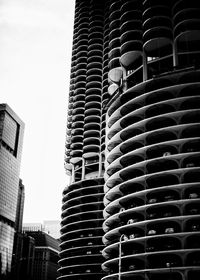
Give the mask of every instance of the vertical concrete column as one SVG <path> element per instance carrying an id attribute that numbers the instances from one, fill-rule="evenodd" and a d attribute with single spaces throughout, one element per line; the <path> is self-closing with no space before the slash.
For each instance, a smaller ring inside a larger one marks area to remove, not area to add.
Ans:
<path id="1" fill-rule="evenodd" d="M 74 164 L 71 163 L 72 168 L 71 171 L 71 182 L 69 183 L 74 183 L 75 181 L 75 168 Z"/>
<path id="2" fill-rule="evenodd" d="M 124 93 L 127 89 L 127 79 L 126 78 L 127 74 L 126 69 L 122 66 L 121 65 L 122 71 L 122 89 Z"/>
<path id="3" fill-rule="evenodd" d="M 144 48 L 143 51 L 143 81 L 146 81 L 148 79 L 147 70 L 147 58 Z"/>
<path id="4" fill-rule="evenodd" d="M 85 178 L 85 160 L 86 159 L 82 158 L 82 178 L 80 179 L 84 180 Z"/>
<path id="5" fill-rule="evenodd" d="M 100 152 L 99 157 L 99 172 L 98 177 L 101 177 L 102 173 L 102 156 Z"/>
<path id="6" fill-rule="evenodd" d="M 173 40 L 173 46 L 172 44 L 173 52 L 173 65 L 174 67 L 178 66 L 178 61 L 177 46 L 176 44 Z"/>

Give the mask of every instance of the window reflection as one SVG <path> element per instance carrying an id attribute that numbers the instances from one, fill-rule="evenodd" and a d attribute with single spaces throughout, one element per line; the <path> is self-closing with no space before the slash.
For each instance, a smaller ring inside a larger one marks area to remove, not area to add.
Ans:
<path id="1" fill-rule="evenodd" d="M 12 247 L 14 235 L 14 231 L 12 227 L 0 221 L 0 271 L 1 279 L 6 279 L 5 277 L 9 275 L 11 268 L 12 251 Z"/>

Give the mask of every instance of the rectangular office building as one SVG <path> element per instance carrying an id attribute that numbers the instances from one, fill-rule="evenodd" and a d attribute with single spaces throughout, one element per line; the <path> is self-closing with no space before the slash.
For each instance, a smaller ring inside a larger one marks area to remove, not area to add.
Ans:
<path id="1" fill-rule="evenodd" d="M 0 104 L 0 276 L 4 276 L 9 275 L 11 267 L 11 261 L 12 255 L 14 234 L 14 230 L 16 215 L 17 200 L 18 196 L 19 182 L 19 177 L 21 157 L 22 147 L 24 128 L 24 123 L 20 119 L 14 112 L 7 104 Z"/>

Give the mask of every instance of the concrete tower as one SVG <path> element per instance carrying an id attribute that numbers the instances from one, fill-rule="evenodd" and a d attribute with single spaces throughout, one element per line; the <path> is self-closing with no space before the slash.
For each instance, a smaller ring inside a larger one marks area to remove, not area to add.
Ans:
<path id="1" fill-rule="evenodd" d="M 71 184 L 65 189 L 63 198 L 61 258 L 61 279 L 92 279 L 102 276 L 103 280 L 127 279 L 144 280 L 191 280 L 200 278 L 200 188 L 200 68 L 200 8 L 197 1 L 175 0 L 164 1 L 160 0 L 124 0 L 94 1 L 76 1 L 71 78 L 66 149 L 66 169 L 71 178 Z M 99 269 L 102 260 L 99 254 L 102 249 L 101 238 L 102 206 L 104 221 L 103 226 L 104 234 L 103 241 L 104 245 L 102 269 L 107 275 L 103 276 Z M 104 195 L 102 187 L 104 179 Z"/>
<path id="2" fill-rule="evenodd" d="M 109 32 L 105 28 L 106 20 L 105 16 L 106 8 L 104 1 L 96 1 L 76 1 L 74 29 L 74 36 L 72 53 L 71 78 L 69 96 L 68 119 L 67 127 L 66 148 L 65 166 L 67 173 L 71 178 L 71 182 L 65 189 L 63 193 L 62 219 L 61 226 L 61 250 L 60 271 L 61 275 L 60 279 L 101 279 L 104 274 L 101 267 L 103 260 L 102 252 L 103 246 L 102 240 L 103 232 L 102 226 L 103 220 L 103 186 L 105 138 L 105 114 L 104 105 L 109 96 L 107 91 L 108 85 L 108 52 L 104 50 L 108 44 L 105 38 L 105 32 Z"/>

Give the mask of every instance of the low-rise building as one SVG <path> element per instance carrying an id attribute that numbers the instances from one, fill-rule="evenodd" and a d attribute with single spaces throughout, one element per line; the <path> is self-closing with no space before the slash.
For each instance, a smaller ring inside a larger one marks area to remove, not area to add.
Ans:
<path id="1" fill-rule="evenodd" d="M 27 235 L 31 237 L 35 240 L 35 252 L 33 266 L 33 275 L 32 280 L 55 280 L 58 276 L 58 263 L 59 245 L 59 241 L 46 233 L 41 231 L 29 231 L 31 232 L 26 232 Z"/>

